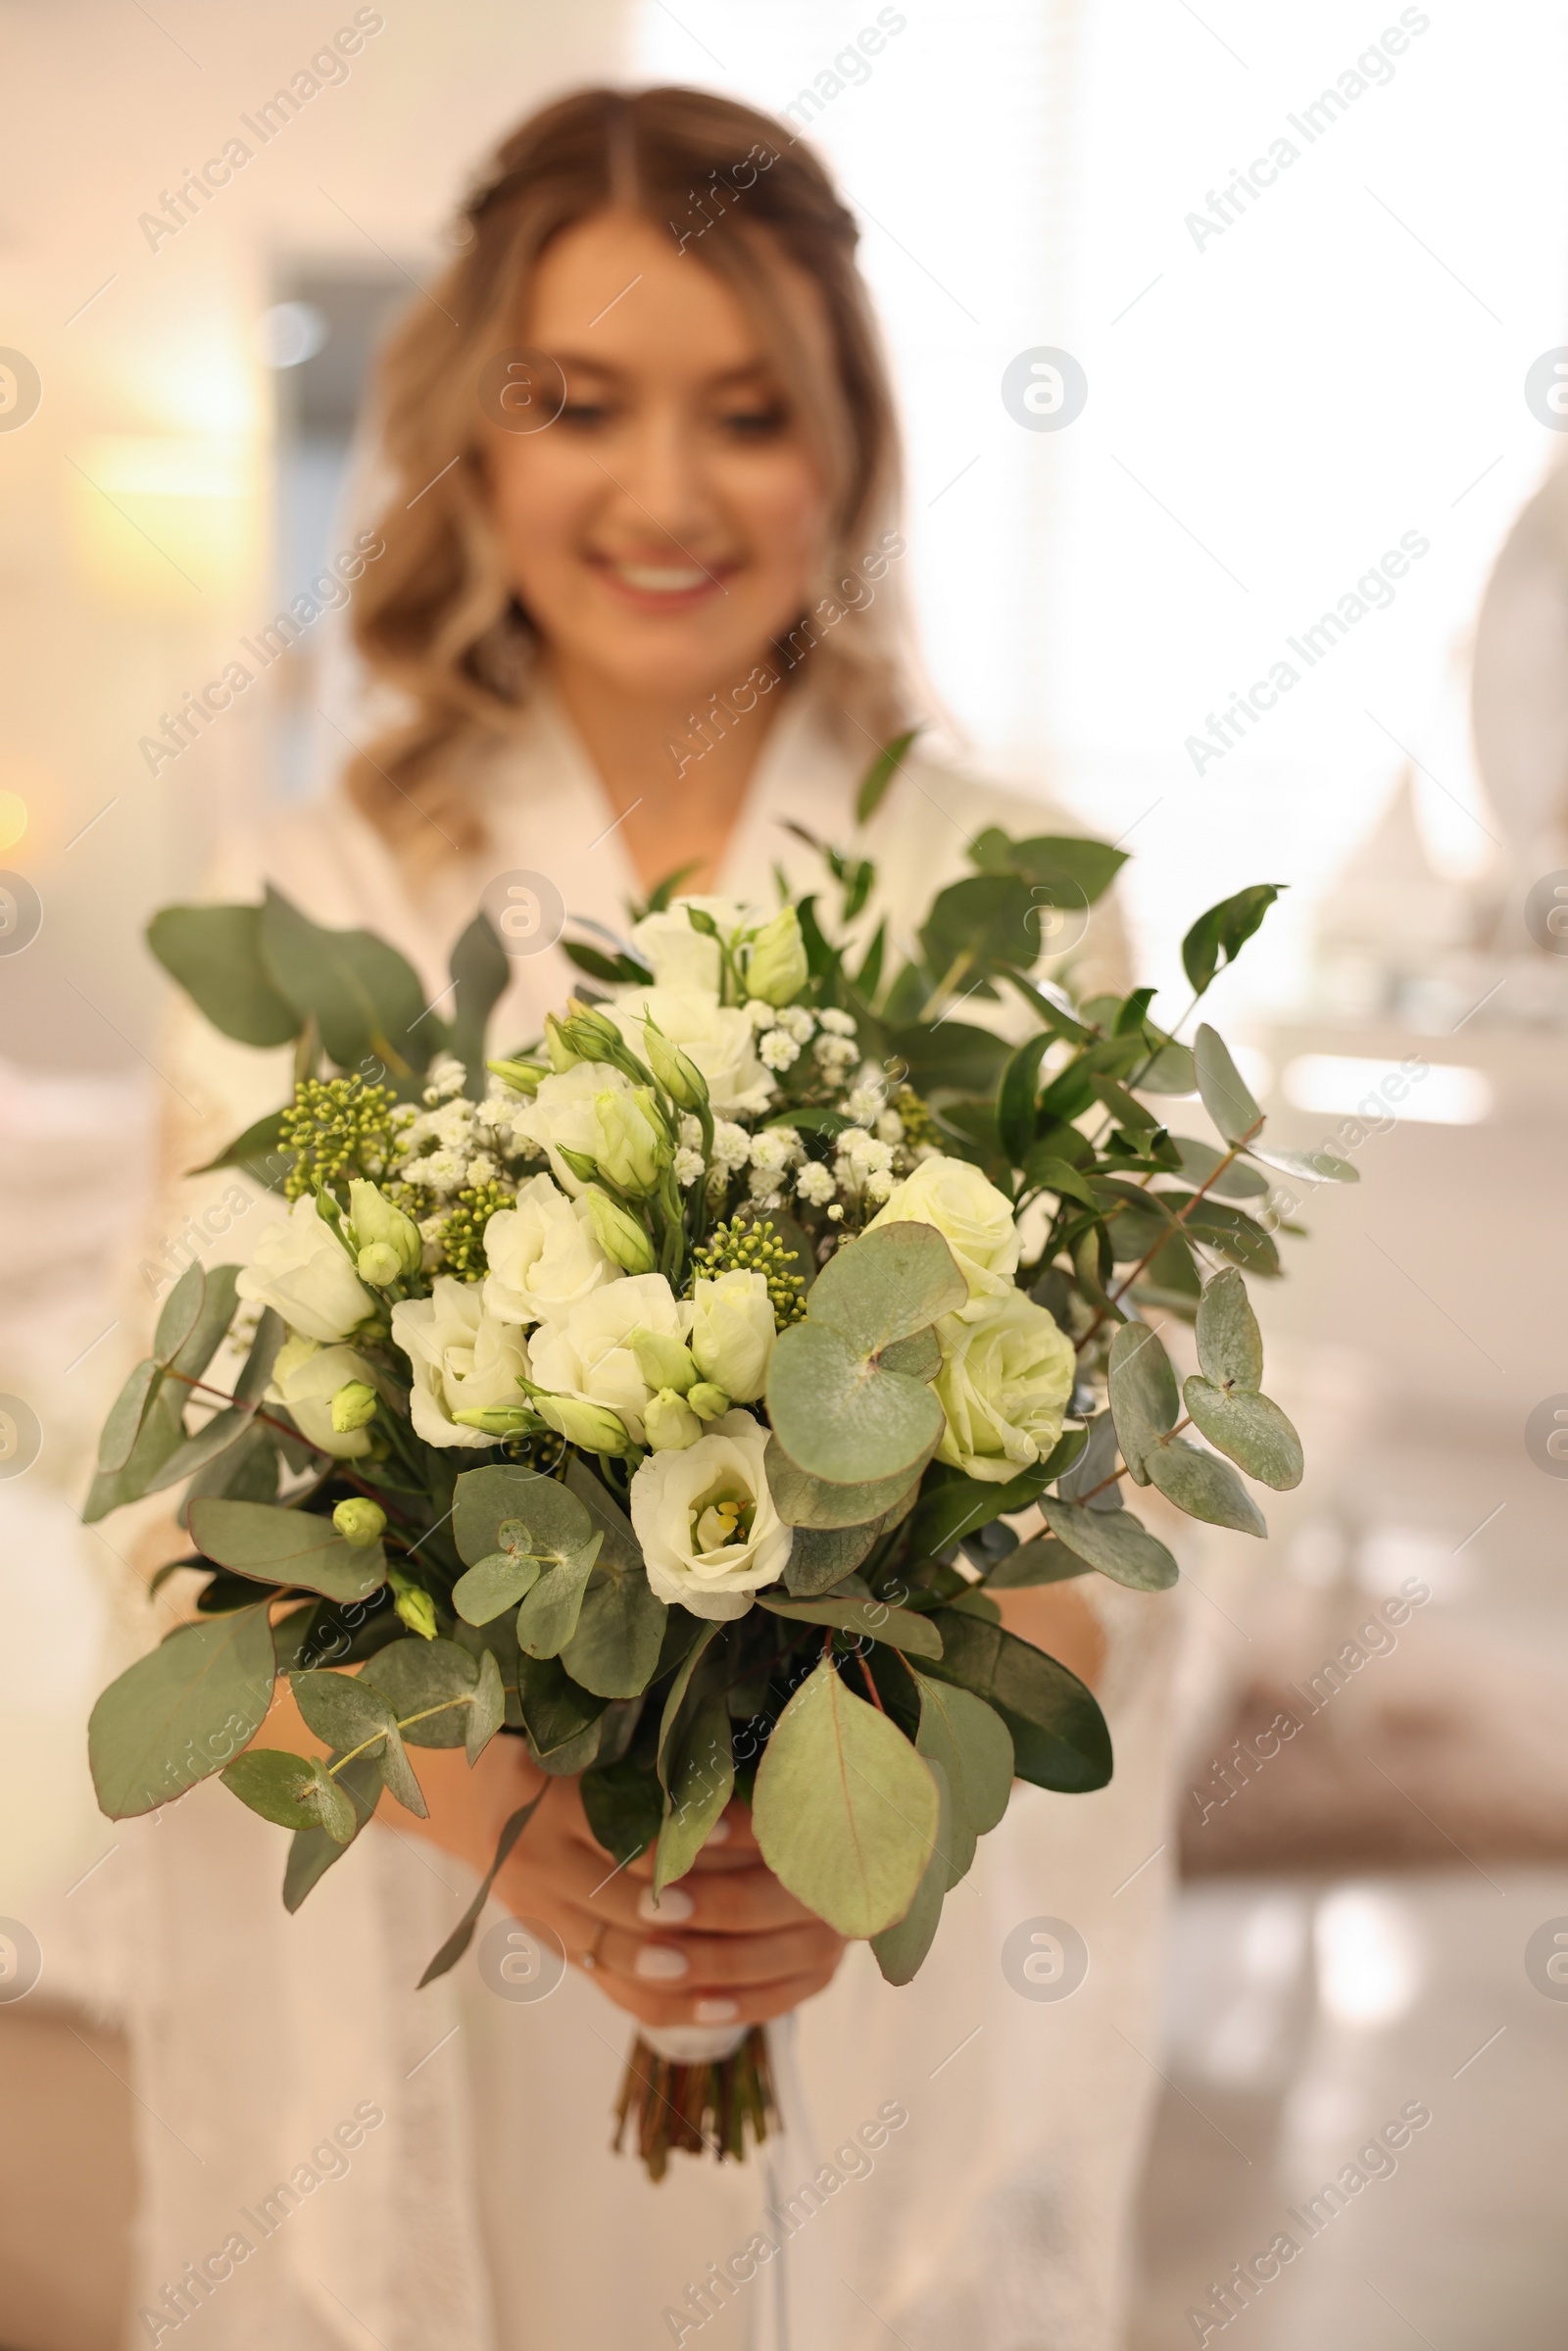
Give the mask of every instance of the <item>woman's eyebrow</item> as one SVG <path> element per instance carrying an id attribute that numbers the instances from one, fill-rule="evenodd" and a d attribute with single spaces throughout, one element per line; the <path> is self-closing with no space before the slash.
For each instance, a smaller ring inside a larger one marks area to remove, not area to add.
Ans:
<path id="1" fill-rule="evenodd" d="M 561 346 L 550 348 L 550 356 L 562 369 L 577 374 L 596 374 L 618 383 L 627 382 L 631 371 L 605 358 Z M 718 371 L 706 379 L 705 390 L 718 391 L 773 381 L 773 371 L 766 359 L 759 358 Z"/>

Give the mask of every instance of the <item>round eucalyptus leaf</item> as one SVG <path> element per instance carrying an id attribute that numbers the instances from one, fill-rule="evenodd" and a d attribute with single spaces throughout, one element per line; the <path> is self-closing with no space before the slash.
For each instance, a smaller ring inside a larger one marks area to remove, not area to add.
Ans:
<path id="1" fill-rule="evenodd" d="M 942 1406 L 927 1383 L 879 1368 L 842 1331 L 808 1320 L 782 1332 L 774 1347 L 767 1379 L 767 1406 L 774 1433 L 792 1459 L 811 1475 L 834 1482 L 864 1485 L 912 1471 L 940 1440 L 944 1422 Z M 818 1278 L 818 1293 L 831 1266 Z"/>
<path id="2" fill-rule="evenodd" d="M 1230 1464 L 1178 1439 L 1154 1446 L 1146 1458 L 1152 1483 L 1179 1508 L 1191 1517 L 1259 1537 L 1267 1535 L 1266 1522 Z"/>
<path id="3" fill-rule="evenodd" d="M 1275 1491 L 1289 1491 L 1299 1484 L 1305 1467 L 1299 1437 L 1286 1415 L 1272 1400 L 1262 1395 L 1219 1388 L 1198 1374 L 1186 1381 L 1183 1394 L 1190 1416 L 1202 1435 L 1250 1475 Z"/>
<path id="4" fill-rule="evenodd" d="M 964 1305 L 968 1288 L 944 1238 L 930 1224 L 901 1221 L 867 1232 L 838 1249 L 815 1279 L 808 1303 L 810 1320 L 840 1332 L 862 1354 L 872 1354 Z"/>
<path id="5" fill-rule="evenodd" d="M 1215 1275 L 1203 1288 L 1197 1313 L 1196 1338 L 1200 1366 L 1207 1379 L 1219 1387 L 1254 1393 L 1260 1388 L 1263 1371 L 1263 1348 L 1260 1331 L 1249 1298 L 1245 1279 L 1240 1270 L 1232 1266 Z"/>
<path id="6" fill-rule="evenodd" d="M 1058 1542 L 1101 1573 L 1137 1591 L 1158 1591 L 1177 1583 L 1179 1572 L 1176 1560 L 1163 1543 L 1152 1535 L 1126 1510 L 1100 1511 L 1049 1499 L 1041 1502 L 1042 1511 Z"/>
<path id="7" fill-rule="evenodd" d="M 1179 1396 L 1175 1376 L 1162 1343 L 1151 1326 L 1134 1320 L 1118 1328 L 1110 1348 L 1108 1368 L 1109 1404 L 1114 1427 L 1130 1476 L 1141 1486 L 1150 1482 L 1145 1460 L 1148 1450 L 1175 1425 L 1179 1410 Z"/>

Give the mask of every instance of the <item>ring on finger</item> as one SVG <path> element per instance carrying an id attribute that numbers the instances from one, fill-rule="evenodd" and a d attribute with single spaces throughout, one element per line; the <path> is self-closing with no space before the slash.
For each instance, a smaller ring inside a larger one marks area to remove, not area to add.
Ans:
<path id="1" fill-rule="evenodd" d="M 580 1964 L 585 1973 L 594 1973 L 601 1965 L 599 1955 L 602 1942 L 609 1930 L 609 1921 L 601 1921 L 596 1925 L 591 1941 L 581 1957 Z"/>

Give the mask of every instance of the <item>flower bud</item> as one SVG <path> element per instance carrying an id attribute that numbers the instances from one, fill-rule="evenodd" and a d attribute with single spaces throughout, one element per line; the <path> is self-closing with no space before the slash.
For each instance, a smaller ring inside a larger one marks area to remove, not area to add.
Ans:
<path id="1" fill-rule="evenodd" d="M 706 1421 L 721 1418 L 729 1409 L 731 1400 L 719 1388 L 709 1382 L 697 1382 L 687 1393 L 686 1401 L 699 1418 Z"/>
<path id="2" fill-rule="evenodd" d="M 600 1140 L 598 1157 L 603 1174 L 620 1190 L 636 1197 L 654 1193 L 671 1153 L 667 1139 L 662 1133 L 652 1114 L 652 1098 L 647 1089 L 635 1088 L 620 1093 L 606 1087 L 593 1098 Z"/>
<path id="3" fill-rule="evenodd" d="M 810 973 L 798 914 L 793 906 L 786 906 L 760 930 L 754 942 L 747 970 L 747 986 L 751 996 L 777 1006 L 790 1003 L 804 987 Z"/>
<path id="4" fill-rule="evenodd" d="M 388 1580 L 393 1589 L 395 1611 L 402 1622 L 422 1639 L 432 1641 L 438 1637 L 438 1625 L 433 1601 L 428 1592 L 397 1569 L 389 1569 Z"/>
<path id="5" fill-rule="evenodd" d="M 620 1030 L 605 1014 L 575 997 L 569 1000 L 569 1016 L 562 1025 L 563 1036 L 570 1047 L 581 1058 L 613 1063 L 625 1058 L 625 1046 Z"/>
<path id="6" fill-rule="evenodd" d="M 604 1406 L 576 1396 L 536 1391 L 532 1397 L 533 1407 L 548 1426 L 583 1450 L 613 1455 L 629 1454 L 636 1449 L 617 1414 Z"/>
<path id="7" fill-rule="evenodd" d="M 564 1034 L 563 1024 L 552 1014 L 547 1014 L 545 1021 L 545 1042 L 552 1068 L 556 1074 L 564 1074 L 577 1063 L 581 1056 L 570 1047 Z"/>
<path id="8" fill-rule="evenodd" d="M 714 1277 L 699 1277 L 695 1283 L 690 1343 L 693 1359 L 705 1380 L 718 1387 L 733 1400 L 751 1402 L 761 1396 L 777 1331 L 765 1276 L 755 1269 L 730 1269 Z"/>
<path id="9" fill-rule="evenodd" d="M 650 1017 L 644 1022 L 643 1042 L 648 1062 L 660 1083 L 680 1109 L 696 1113 L 707 1105 L 710 1097 L 707 1081 L 691 1058 L 675 1044 L 663 1036 Z"/>
<path id="10" fill-rule="evenodd" d="M 399 1277 L 416 1273 L 421 1265 L 422 1242 L 416 1222 L 403 1211 L 392 1204 L 372 1182 L 357 1178 L 350 1181 L 349 1226 L 359 1250 L 358 1269 L 362 1278 L 380 1288 Z M 390 1274 L 375 1270 L 390 1261 L 394 1269 Z"/>
<path id="11" fill-rule="evenodd" d="M 647 1234 L 639 1223 L 596 1185 L 590 1185 L 585 1197 L 595 1237 L 604 1253 L 627 1273 L 638 1275 L 653 1272 L 657 1262 L 655 1251 Z"/>
<path id="12" fill-rule="evenodd" d="M 475 1428 L 498 1440 L 503 1438 L 536 1430 L 540 1424 L 536 1414 L 523 1406 L 468 1407 L 452 1413 L 450 1417 L 455 1423 Z"/>
<path id="13" fill-rule="evenodd" d="M 684 1449 L 697 1442 L 702 1433 L 702 1423 L 683 1396 L 670 1388 L 663 1388 L 654 1396 L 645 1409 L 644 1418 L 649 1445 L 655 1452 Z"/>
<path id="14" fill-rule="evenodd" d="M 549 1063 L 520 1058 L 504 1058 L 487 1061 L 485 1065 L 489 1071 L 502 1079 L 505 1084 L 516 1092 L 533 1096 L 545 1076 L 551 1074 Z"/>
<path id="15" fill-rule="evenodd" d="M 342 1435 L 364 1427 L 373 1418 L 378 1399 L 375 1391 L 364 1382 L 355 1381 L 347 1383 L 335 1392 L 330 1400 L 331 1426 Z"/>
<path id="16" fill-rule="evenodd" d="M 696 1364 L 687 1347 L 677 1339 L 640 1326 L 629 1333 L 624 1343 L 633 1352 L 644 1380 L 655 1390 L 670 1390 L 683 1396 L 691 1388 L 697 1377 Z"/>
<path id="17" fill-rule="evenodd" d="M 379 1539 L 387 1523 L 385 1511 L 377 1504 L 367 1497 L 352 1497 L 339 1502 L 333 1510 L 332 1523 L 343 1540 L 355 1547 L 368 1547 Z"/>

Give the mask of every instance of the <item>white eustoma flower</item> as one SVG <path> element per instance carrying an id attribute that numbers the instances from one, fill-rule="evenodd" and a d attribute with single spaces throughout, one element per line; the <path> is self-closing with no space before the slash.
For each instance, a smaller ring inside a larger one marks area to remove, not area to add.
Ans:
<path id="1" fill-rule="evenodd" d="M 978 1480 L 1002 1483 L 1049 1453 L 1061 1435 L 1064 1410 L 1075 1384 L 1075 1349 L 1048 1311 L 1012 1288 L 1003 1298 L 985 1300 L 978 1314 L 946 1315 L 936 1326 L 944 1359 L 934 1387 L 947 1420 L 937 1457 Z"/>
<path id="2" fill-rule="evenodd" d="M 514 1120 L 514 1131 L 538 1145 L 547 1154 L 558 1185 L 573 1199 L 581 1195 L 585 1187 L 561 1158 L 562 1146 L 598 1160 L 607 1147 L 598 1098 L 608 1093 L 629 1111 L 637 1108 L 630 1080 L 609 1063 L 581 1062 L 542 1080 L 531 1102 L 519 1108 Z"/>
<path id="3" fill-rule="evenodd" d="M 295 1337 L 284 1344 L 275 1360 L 267 1400 L 283 1404 L 303 1437 L 325 1453 L 340 1458 L 356 1458 L 370 1448 L 371 1438 L 368 1426 L 341 1432 L 332 1425 L 331 1399 L 338 1391 L 354 1382 L 378 1387 L 375 1371 L 353 1347 L 341 1345 L 323 1347 L 311 1338 Z"/>
<path id="4" fill-rule="evenodd" d="M 413 1371 L 411 1412 L 415 1432 L 427 1443 L 439 1446 L 488 1446 L 495 1440 L 480 1429 L 457 1425 L 452 1416 L 456 1411 L 524 1405 L 518 1378 L 529 1374 L 528 1350 L 517 1329 L 484 1312 L 479 1286 L 444 1276 L 436 1278 L 430 1298 L 399 1301 L 392 1308 L 392 1337 L 409 1360 Z"/>
<path id="5" fill-rule="evenodd" d="M 314 1197 L 297 1200 L 286 1223 L 271 1224 L 261 1232 L 253 1258 L 236 1279 L 236 1294 L 248 1301 L 274 1308 L 293 1331 L 326 1345 L 342 1341 L 375 1311 L 375 1300 L 357 1276 L 354 1261 L 332 1229 L 320 1218 Z"/>
<path id="6" fill-rule="evenodd" d="M 765 1276 L 759 1270 L 734 1269 L 712 1278 L 699 1277 L 687 1311 L 690 1323 L 686 1341 L 701 1376 L 738 1402 L 751 1402 L 761 1396 L 777 1330 Z"/>
<path id="7" fill-rule="evenodd" d="M 664 1038 L 681 1049 L 698 1069 L 708 1087 L 711 1110 L 719 1117 L 765 1106 L 772 1093 L 767 1073 L 758 1056 L 756 1033 L 747 1012 L 738 1006 L 722 1006 L 713 988 L 653 985 L 620 989 L 614 1002 L 603 1007 L 640 1057 L 648 1060 L 643 1029 L 644 1016 L 652 1017 Z"/>
<path id="8" fill-rule="evenodd" d="M 620 1270 L 598 1245 L 585 1200 L 569 1200 L 547 1174 L 538 1173 L 520 1186 L 513 1206 L 492 1213 L 484 1229 L 484 1248 L 490 1270 L 483 1287 L 484 1310 L 504 1322 L 525 1326 L 541 1321 L 562 1322 L 574 1306 L 608 1282 L 621 1279 Z"/>
<path id="9" fill-rule="evenodd" d="M 727 943 L 746 922 L 749 910 L 742 903 L 717 897 L 697 897 L 677 902 L 670 909 L 647 915 L 632 928 L 632 942 L 653 972 L 655 987 L 693 987 L 718 994 L 720 982 L 721 962 L 718 939 L 693 928 L 684 909 L 689 903 L 710 915 Z"/>
<path id="10" fill-rule="evenodd" d="M 925 1158 L 895 1192 L 866 1229 L 874 1230 L 899 1220 L 928 1223 L 944 1237 L 969 1287 L 971 1312 L 978 1300 L 1010 1295 L 1021 1249 L 1010 1201 L 971 1164 L 937 1153 Z"/>
<path id="11" fill-rule="evenodd" d="M 646 1443 L 645 1413 L 653 1392 L 627 1340 L 640 1328 L 673 1340 L 683 1339 L 682 1317 L 666 1278 L 657 1273 L 627 1277 L 598 1290 L 570 1309 L 564 1321 L 540 1326 L 531 1340 L 532 1381 L 543 1390 L 581 1397 L 616 1412 L 636 1444 Z"/>
<path id="12" fill-rule="evenodd" d="M 732 1620 L 748 1613 L 753 1592 L 781 1576 L 793 1546 L 793 1530 L 780 1521 L 762 1464 L 768 1433 L 751 1414 L 736 1408 L 713 1422 L 697 1442 L 681 1449 L 656 1451 L 640 1464 L 631 1481 L 629 1508 L 655 1596 L 710 1620 Z"/>

